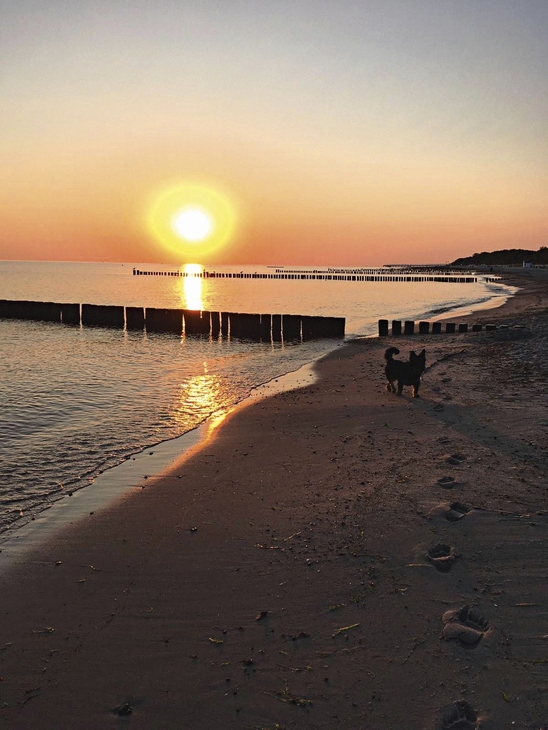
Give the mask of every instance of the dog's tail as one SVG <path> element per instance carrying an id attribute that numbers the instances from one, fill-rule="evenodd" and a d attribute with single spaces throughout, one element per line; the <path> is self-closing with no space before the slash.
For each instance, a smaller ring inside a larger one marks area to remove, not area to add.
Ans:
<path id="1" fill-rule="evenodd" d="M 395 347 L 391 347 L 386 350 L 384 356 L 387 361 L 388 361 L 392 360 L 393 356 L 399 354 L 399 349 Z"/>

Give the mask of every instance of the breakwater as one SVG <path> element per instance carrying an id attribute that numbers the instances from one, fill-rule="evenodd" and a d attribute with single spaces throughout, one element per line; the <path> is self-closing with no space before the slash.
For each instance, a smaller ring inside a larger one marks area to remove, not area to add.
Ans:
<path id="1" fill-rule="evenodd" d="M 272 273 L 254 272 L 217 272 L 213 271 L 189 272 L 181 270 L 168 271 L 144 270 L 133 268 L 133 276 L 140 276 L 192 277 L 210 279 L 254 279 L 277 280 L 310 280 L 368 282 L 436 282 L 459 283 L 477 283 L 477 276 L 464 276 L 455 274 L 425 273 L 420 274 L 412 273 L 383 273 L 379 271 L 375 273 L 360 273 L 341 270 L 330 271 L 303 272 L 287 270 L 276 270 Z"/>
<path id="2" fill-rule="evenodd" d="M 264 314 L 202 311 L 183 309 L 151 308 L 145 307 L 24 301 L 0 300 L 0 319 L 14 319 L 60 323 L 68 325 L 105 327 L 132 330 L 144 330 L 148 332 L 171 333 L 175 335 L 200 335 L 242 339 L 260 342 L 303 341 L 327 338 L 339 339 L 345 336 L 345 318 L 298 315 L 292 314 Z"/>
<path id="3" fill-rule="evenodd" d="M 417 322 L 409 320 L 403 322 L 399 320 L 393 320 L 391 324 L 385 319 L 378 320 L 378 332 L 381 337 L 387 336 L 391 334 L 394 336 L 420 334 L 440 334 L 445 333 L 449 334 L 460 333 L 488 331 L 493 331 L 497 329 L 497 325 L 493 324 L 488 324 L 484 325 L 463 323 L 445 322 L 438 321 L 434 322 L 422 321 Z M 499 330 L 509 329 L 509 325 L 498 325 Z"/>

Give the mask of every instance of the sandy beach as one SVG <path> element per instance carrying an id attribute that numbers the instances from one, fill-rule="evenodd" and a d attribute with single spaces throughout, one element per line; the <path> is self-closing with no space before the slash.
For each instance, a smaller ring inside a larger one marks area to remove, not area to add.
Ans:
<path id="1" fill-rule="evenodd" d="M 63 530 L 0 578 L 0 726 L 17 730 L 93 730 L 105 728 L 213 730 L 358 729 L 459 730 L 513 728 L 540 730 L 548 726 L 548 509 L 545 490 L 548 461 L 548 280 L 515 275 L 506 282 L 523 288 L 501 308 L 477 313 L 459 321 L 508 323 L 511 328 L 492 332 L 354 340 L 318 362 L 318 382 L 235 410 L 202 448 L 167 473 L 143 480 L 129 496 Z M 419 400 L 385 392 L 383 352 L 394 344 L 406 358 L 409 350 L 427 349 L 427 365 Z"/>

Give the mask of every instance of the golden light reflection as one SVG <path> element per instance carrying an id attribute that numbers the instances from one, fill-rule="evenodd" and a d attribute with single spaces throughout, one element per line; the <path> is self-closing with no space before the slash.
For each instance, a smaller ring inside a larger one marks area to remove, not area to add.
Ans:
<path id="1" fill-rule="evenodd" d="M 225 418 L 226 414 L 215 414 L 225 405 L 226 401 L 223 390 L 222 382 L 219 376 L 207 373 L 207 363 L 204 374 L 189 377 L 181 383 L 174 415 L 176 421 L 183 429 L 187 427 L 190 415 L 194 421 L 196 416 L 202 421 L 214 414 L 212 421 L 216 426 Z"/>
<path id="2" fill-rule="evenodd" d="M 202 311 L 204 307 L 202 296 L 203 286 L 203 279 L 200 275 L 203 271 L 203 267 L 198 264 L 187 264 L 182 268 L 185 275 L 181 280 L 181 285 L 182 289 L 181 294 L 182 304 L 185 309 Z"/>

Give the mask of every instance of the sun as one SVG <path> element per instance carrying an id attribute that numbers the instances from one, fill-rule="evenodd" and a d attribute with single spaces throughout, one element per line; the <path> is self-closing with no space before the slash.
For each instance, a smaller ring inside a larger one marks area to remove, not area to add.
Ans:
<path id="1" fill-rule="evenodd" d="M 187 241 L 194 242 L 201 241 L 210 235 L 214 228 L 214 223 L 211 217 L 207 212 L 193 208 L 189 208 L 175 214 L 172 223 L 173 227 L 177 234 Z"/>
<path id="2" fill-rule="evenodd" d="M 225 244 L 233 234 L 235 223 L 234 211 L 226 196 L 210 187 L 195 185 L 176 185 L 165 189 L 155 196 L 148 213 L 148 225 L 156 240 L 173 252 L 184 255 L 195 254 L 198 248 L 201 254 L 208 254 Z"/>

